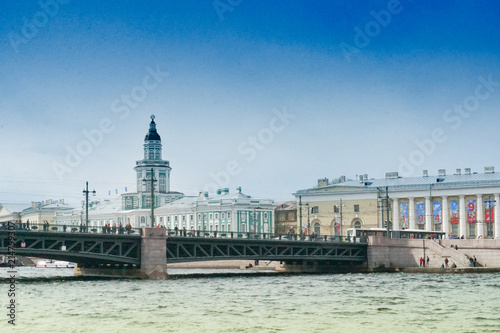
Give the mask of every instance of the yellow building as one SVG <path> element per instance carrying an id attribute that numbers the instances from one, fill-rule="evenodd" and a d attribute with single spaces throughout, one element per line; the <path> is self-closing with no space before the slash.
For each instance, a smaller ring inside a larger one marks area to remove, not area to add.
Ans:
<path id="1" fill-rule="evenodd" d="M 387 221 L 391 230 L 416 229 L 431 231 L 444 231 L 447 237 L 482 238 L 500 238 L 500 215 L 496 205 L 500 200 L 500 173 L 495 173 L 494 167 L 485 167 L 484 173 L 473 172 L 468 168 L 463 171 L 458 168 L 453 175 L 447 175 L 444 169 L 439 170 L 436 176 L 429 175 L 428 171 L 424 170 L 422 177 L 400 177 L 397 172 L 386 173 L 386 177 L 380 179 L 370 178 L 366 175 L 359 176 L 357 180 L 350 180 L 343 176 L 332 181 L 325 178 L 318 180 L 318 187 L 300 190 L 294 194 L 298 203 L 298 229 L 306 233 L 346 235 L 346 228 L 385 228 Z"/>

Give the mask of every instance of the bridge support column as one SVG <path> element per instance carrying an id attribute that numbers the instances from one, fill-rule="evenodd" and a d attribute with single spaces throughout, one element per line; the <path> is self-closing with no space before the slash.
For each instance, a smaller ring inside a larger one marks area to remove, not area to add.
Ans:
<path id="1" fill-rule="evenodd" d="M 164 279 L 168 278 L 166 256 L 166 229 L 162 228 L 142 228 L 141 251 L 141 278 L 150 279 Z"/>
<path id="2" fill-rule="evenodd" d="M 168 279 L 166 260 L 166 229 L 160 228 L 142 228 L 141 245 L 141 262 L 140 267 L 116 267 L 112 266 L 108 267 L 81 267 L 75 266 L 75 275 L 82 276 L 96 276 L 117 277 L 130 278 L 153 279 Z"/>

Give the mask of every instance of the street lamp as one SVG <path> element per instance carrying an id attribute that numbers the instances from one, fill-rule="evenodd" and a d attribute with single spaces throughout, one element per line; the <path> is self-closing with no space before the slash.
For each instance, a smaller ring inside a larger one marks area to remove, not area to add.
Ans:
<path id="1" fill-rule="evenodd" d="M 89 218 L 88 217 L 88 205 L 89 193 L 93 193 L 92 194 L 94 197 L 96 194 L 95 188 L 93 191 L 89 191 L 88 188 L 88 180 L 86 183 L 86 187 L 83 191 L 84 196 L 85 194 L 86 202 L 86 231 L 88 231 Z"/>
<path id="2" fill-rule="evenodd" d="M 307 212 L 307 233 L 310 234 L 310 208 L 309 203 L 306 204 Z"/>
<path id="3" fill-rule="evenodd" d="M 151 184 L 151 227 L 154 228 L 155 226 L 154 207 L 155 198 L 154 197 L 154 182 L 158 181 L 154 178 L 154 170 L 155 169 L 151 168 L 151 176 L 149 180 L 146 178 L 143 179 L 144 184 L 145 183 L 150 182 Z"/>

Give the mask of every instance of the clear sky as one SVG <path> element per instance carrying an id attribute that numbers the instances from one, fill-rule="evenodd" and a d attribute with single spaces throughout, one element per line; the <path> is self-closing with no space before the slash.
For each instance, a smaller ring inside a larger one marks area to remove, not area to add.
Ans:
<path id="1" fill-rule="evenodd" d="M 0 202 L 26 202 L 61 198 L 79 204 L 86 180 L 100 199 L 135 189 L 133 166 L 143 157 L 143 141 L 153 113 L 163 145 L 163 157 L 171 162 L 171 189 L 190 195 L 224 186 L 234 191 L 240 185 L 246 194 L 283 201 L 293 198 L 294 191 L 316 185 L 318 178 L 355 177 L 359 174 L 381 179 L 387 172 L 398 171 L 403 176 L 421 176 L 423 168 L 434 174 L 443 167 L 450 174 L 460 167 L 483 173 L 484 166 L 495 166 L 500 173 L 499 141 L 500 69 L 500 3 L 493 1 L 340 1 L 255 1 L 243 0 L 189 1 L 1 1 L 0 5 Z"/>

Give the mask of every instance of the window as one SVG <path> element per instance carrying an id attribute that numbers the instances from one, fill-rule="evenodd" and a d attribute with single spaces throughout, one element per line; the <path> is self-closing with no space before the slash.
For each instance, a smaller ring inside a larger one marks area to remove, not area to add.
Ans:
<path id="1" fill-rule="evenodd" d="M 264 219 L 267 220 L 268 218 L 268 212 L 264 212 Z"/>
<path id="2" fill-rule="evenodd" d="M 314 206 L 312 207 L 311 208 L 311 214 L 318 214 L 319 212 L 319 208 L 318 206 Z"/>
<path id="3" fill-rule="evenodd" d="M 170 216 L 167 217 L 167 222 L 170 222 Z"/>
<path id="4" fill-rule="evenodd" d="M 359 229 L 361 228 L 361 222 L 360 221 L 356 221 L 354 224 L 354 228 Z"/>
<path id="5" fill-rule="evenodd" d="M 225 213 L 224 212 L 222 213 L 221 214 L 222 219 L 225 219 Z"/>
<path id="6" fill-rule="evenodd" d="M 219 216 L 218 213 L 215 213 L 215 219 L 218 219 Z"/>
<path id="7" fill-rule="evenodd" d="M 334 208 L 334 213 L 339 213 L 340 209 L 339 210 L 339 206 L 336 205 L 332 208 Z"/>
<path id="8" fill-rule="evenodd" d="M 209 215 L 209 219 L 212 220 L 213 216 L 213 215 L 211 212 Z"/>
<path id="9" fill-rule="evenodd" d="M 174 221 L 177 222 L 178 222 L 178 218 L 177 214 L 174 218 Z"/>
<path id="10" fill-rule="evenodd" d="M 151 206 L 151 196 L 146 196 L 145 199 L 145 206 Z"/>
<path id="11" fill-rule="evenodd" d="M 318 222 L 314 224 L 314 232 L 316 235 L 320 235 L 321 229 L 321 227 L 320 222 L 319 224 Z"/>
<path id="12" fill-rule="evenodd" d="M 202 217 L 201 219 L 201 214 L 198 214 L 198 221 L 201 221 Z"/>
<path id="13" fill-rule="evenodd" d="M 229 211 L 227 214 L 227 218 L 230 219 L 231 218 L 231 214 Z"/>
<path id="14" fill-rule="evenodd" d="M 182 215 L 182 221 L 185 222 L 186 220 L 186 216 L 184 215 Z"/>
<path id="15" fill-rule="evenodd" d="M 190 222 L 193 222 L 194 216 L 192 213 L 190 216 Z"/>
<path id="16" fill-rule="evenodd" d="M 359 205 L 354 205 L 354 212 L 359 212 Z"/>

